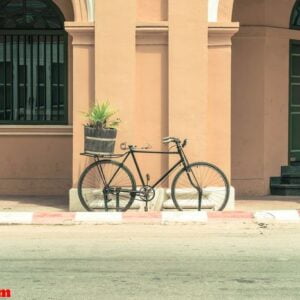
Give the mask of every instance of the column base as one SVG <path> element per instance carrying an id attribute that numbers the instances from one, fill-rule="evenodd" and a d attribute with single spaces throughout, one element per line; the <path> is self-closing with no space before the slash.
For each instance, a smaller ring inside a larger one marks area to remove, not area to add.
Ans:
<path id="1" fill-rule="evenodd" d="M 170 197 L 170 190 L 162 188 L 157 188 L 155 198 L 150 202 L 148 207 L 149 211 L 161 211 L 165 209 L 174 209 L 173 202 Z M 69 210 L 72 212 L 82 212 L 86 211 L 82 205 L 79 198 L 77 188 L 72 188 L 69 192 Z M 234 187 L 230 187 L 230 192 L 229 199 L 226 206 L 224 210 L 227 211 L 231 211 L 235 209 L 235 191 Z M 144 211 L 145 203 L 140 200 L 138 211 Z M 204 204 L 204 208 L 209 208 L 209 204 Z"/>

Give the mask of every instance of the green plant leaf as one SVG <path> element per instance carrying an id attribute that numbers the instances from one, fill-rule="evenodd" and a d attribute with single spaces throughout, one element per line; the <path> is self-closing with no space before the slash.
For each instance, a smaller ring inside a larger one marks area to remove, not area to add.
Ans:
<path id="1" fill-rule="evenodd" d="M 96 104 L 94 106 L 89 113 L 86 113 L 86 117 L 89 121 L 89 125 L 93 127 L 97 127 L 99 126 L 115 128 L 119 125 L 121 119 L 117 119 L 112 121 L 108 120 L 117 113 L 117 111 L 111 108 L 110 102 L 106 101 L 105 102 Z"/>

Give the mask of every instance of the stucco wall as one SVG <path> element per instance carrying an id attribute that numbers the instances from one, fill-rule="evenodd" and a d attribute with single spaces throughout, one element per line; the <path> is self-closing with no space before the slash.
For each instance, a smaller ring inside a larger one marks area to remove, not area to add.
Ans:
<path id="1" fill-rule="evenodd" d="M 1 150 L 0 165 L 1 165 L 0 180 L 0 195 L 61 195 L 66 196 L 71 186 L 72 148 L 72 136 L 45 136 L 41 135 L 33 136 L 28 135 L 20 136 L 9 136 L 0 135 Z"/>
<path id="2" fill-rule="evenodd" d="M 70 21 L 74 20 L 74 11 L 73 7 L 72 2 L 71 0 L 53 0 L 53 1 L 59 8 L 63 14 L 65 18 L 66 21 Z"/>
<path id="3" fill-rule="evenodd" d="M 233 185 L 237 188 L 237 192 L 243 194 L 264 194 L 264 97 L 265 93 L 264 86 L 264 75 L 265 50 L 264 40 L 260 38 L 252 38 L 242 37 L 239 33 L 233 38 L 232 61 L 232 163 L 232 175 Z"/>
<path id="4" fill-rule="evenodd" d="M 168 0 L 137 0 L 137 20 L 142 21 L 167 21 L 168 17 Z"/>
<path id="5" fill-rule="evenodd" d="M 0 173 L 0 195 L 60 195 L 67 196 L 72 183 L 72 130 L 70 127 L 58 126 L 10 126 L 0 125 L 0 142 L 1 146 L 0 157 L 1 172 Z M 72 123 L 72 55 L 71 39 L 69 39 L 69 106 L 69 124 Z M 67 20 L 74 20 L 73 6 L 71 1 L 59 0 L 53 0 L 61 10 Z"/>
<path id="6" fill-rule="evenodd" d="M 295 0 L 239 0 L 235 0 L 233 7 L 233 21 L 238 21 L 242 26 L 249 25 L 261 25 L 275 27 L 289 28 L 290 17 L 291 13 Z"/>
<path id="7" fill-rule="evenodd" d="M 134 139 L 139 146 L 144 146 L 148 144 L 152 145 L 153 149 L 166 150 L 162 143 L 162 138 L 168 135 L 168 71 L 168 45 L 154 45 L 140 44 L 138 41 L 136 57 L 136 87 L 135 108 L 134 112 L 135 118 L 135 135 Z M 146 156 L 141 154 L 138 159 L 144 172 L 149 172 L 151 169 L 151 179 L 158 179 L 167 166 L 168 161 L 166 156 L 156 155 Z"/>
<path id="8" fill-rule="evenodd" d="M 229 179 L 231 178 L 231 145 L 230 141 L 231 137 L 231 91 L 230 87 L 231 75 L 231 55 L 230 38 L 228 37 L 227 45 L 209 45 L 208 58 L 208 99 L 207 122 L 207 137 L 206 141 L 207 145 L 207 155 L 206 159 L 220 167 L 226 174 Z M 210 33 L 209 35 L 209 44 L 210 42 Z"/>

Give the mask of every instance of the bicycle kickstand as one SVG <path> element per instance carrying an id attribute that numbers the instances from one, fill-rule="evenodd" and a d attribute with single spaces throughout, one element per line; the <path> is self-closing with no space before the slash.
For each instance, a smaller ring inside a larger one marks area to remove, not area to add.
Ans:
<path id="1" fill-rule="evenodd" d="M 120 193 L 120 189 L 117 189 L 116 194 L 116 211 L 119 212 L 120 210 L 120 197 L 119 199 Z"/>
<path id="2" fill-rule="evenodd" d="M 145 201 L 144 211 L 147 212 L 148 212 L 148 201 Z"/>
<path id="3" fill-rule="evenodd" d="M 198 211 L 201 211 L 202 199 L 203 194 L 202 190 L 198 189 L 197 188 L 198 192 Z"/>

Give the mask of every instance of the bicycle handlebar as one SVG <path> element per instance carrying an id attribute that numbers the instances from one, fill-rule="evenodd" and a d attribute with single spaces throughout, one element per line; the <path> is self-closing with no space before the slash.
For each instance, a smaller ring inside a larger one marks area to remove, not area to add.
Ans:
<path id="1" fill-rule="evenodd" d="M 167 137 L 163 138 L 163 143 L 166 144 L 173 142 L 174 143 L 178 145 L 178 144 L 182 144 L 181 145 L 183 149 L 187 144 L 187 139 L 185 139 L 182 143 L 181 140 L 179 138 L 173 137 Z"/>

